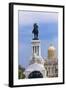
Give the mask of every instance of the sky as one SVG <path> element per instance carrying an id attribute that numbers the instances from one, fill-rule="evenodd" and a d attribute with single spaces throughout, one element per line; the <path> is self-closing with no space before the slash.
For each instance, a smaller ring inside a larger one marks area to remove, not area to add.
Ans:
<path id="1" fill-rule="evenodd" d="M 32 53 L 32 48 L 31 43 L 33 36 L 32 32 L 33 28 L 33 24 L 36 23 L 37 23 L 39 32 L 39 38 L 41 42 L 41 54 L 43 58 L 47 58 L 48 54 L 48 46 L 49 48 L 50 44 L 53 44 L 56 49 L 56 52 L 59 52 L 57 51 L 58 49 L 58 13 L 54 12 L 49 12 L 45 11 L 47 12 L 43 12 L 37 11 L 38 12 L 34 11 L 19 11 L 18 14 L 18 64 L 25 68 L 27 68 L 28 65 L 31 59 Z"/>

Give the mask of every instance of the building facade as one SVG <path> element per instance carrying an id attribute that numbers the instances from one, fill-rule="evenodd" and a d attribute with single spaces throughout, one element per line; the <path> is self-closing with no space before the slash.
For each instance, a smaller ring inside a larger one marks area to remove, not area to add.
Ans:
<path id="1" fill-rule="evenodd" d="M 47 77 L 58 77 L 58 60 L 56 54 L 56 50 L 54 46 L 53 45 L 49 45 L 51 46 L 48 48 L 48 56 L 46 60 L 45 61 L 44 65 L 47 73 L 46 74 Z"/>

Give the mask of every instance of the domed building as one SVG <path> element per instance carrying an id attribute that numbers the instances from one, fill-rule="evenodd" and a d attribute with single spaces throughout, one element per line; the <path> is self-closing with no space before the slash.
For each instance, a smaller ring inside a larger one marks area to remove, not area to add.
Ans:
<path id="1" fill-rule="evenodd" d="M 46 74 L 47 77 L 58 77 L 58 60 L 56 54 L 56 50 L 54 46 L 53 45 L 50 45 L 49 49 L 48 47 L 48 57 L 45 61 L 44 65 L 47 73 Z"/>
<path id="2" fill-rule="evenodd" d="M 48 49 L 48 59 L 50 60 L 54 60 L 56 57 L 56 51 L 55 47 L 51 44 L 49 48 Z"/>

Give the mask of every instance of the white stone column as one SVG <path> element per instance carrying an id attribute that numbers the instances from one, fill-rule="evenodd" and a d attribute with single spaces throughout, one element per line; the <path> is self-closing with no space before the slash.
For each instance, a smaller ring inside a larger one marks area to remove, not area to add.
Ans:
<path id="1" fill-rule="evenodd" d="M 40 40 L 32 40 L 32 54 L 36 53 L 37 55 L 41 56 L 41 51 Z"/>

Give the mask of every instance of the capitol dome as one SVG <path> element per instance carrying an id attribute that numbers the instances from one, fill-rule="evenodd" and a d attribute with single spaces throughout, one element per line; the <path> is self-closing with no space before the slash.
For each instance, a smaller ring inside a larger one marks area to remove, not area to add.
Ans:
<path id="1" fill-rule="evenodd" d="M 54 46 L 53 47 L 52 43 L 48 49 L 48 51 L 55 51 L 56 50 Z"/>
<path id="2" fill-rule="evenodd" d="M 48 59 L 53 60 L 55 57 L 56 59 L 56 48 L 51 44 L 48 49 Z"/>

